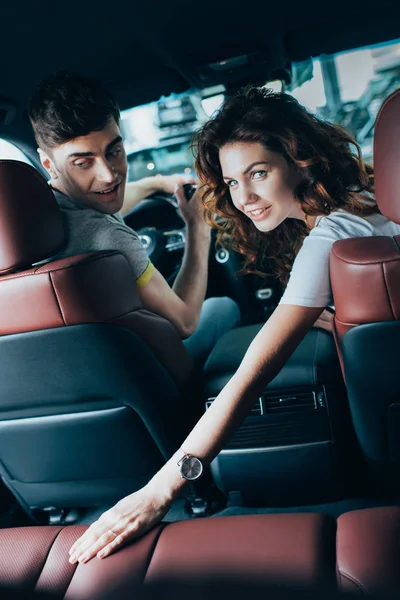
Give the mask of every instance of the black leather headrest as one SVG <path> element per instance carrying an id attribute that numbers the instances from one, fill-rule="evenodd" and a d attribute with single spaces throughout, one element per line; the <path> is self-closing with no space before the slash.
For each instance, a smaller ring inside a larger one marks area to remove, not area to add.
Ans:
<path id="1" fill-rule="evenodd" d="M 28 268 L 34 263 L 39 262 L 54 255 L 64 244 L 66 240 L 66 233 L 64 229 L 62 215 L 52 191 L 46 181 L 36 169 L 22 162 L 11 160 L 0 160 L 0 274 L 10 273 Z"/>

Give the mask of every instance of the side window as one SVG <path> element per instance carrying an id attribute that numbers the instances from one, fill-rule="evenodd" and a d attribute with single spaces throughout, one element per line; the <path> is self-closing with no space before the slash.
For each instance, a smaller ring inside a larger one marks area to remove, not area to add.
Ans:
<path id="1" fill-rule="evenodd" d="M 34 166 L 27 156 L 13 144 L 5 140 L 0 139 L 0 159 L 12 159 L 21 161 L 26 163 L 32 166 Z"/>

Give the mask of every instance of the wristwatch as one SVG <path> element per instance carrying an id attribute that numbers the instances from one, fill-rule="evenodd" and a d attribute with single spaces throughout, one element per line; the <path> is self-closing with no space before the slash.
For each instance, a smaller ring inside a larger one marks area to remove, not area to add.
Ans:
<path id="1" fill-rule="evenodd" d="M 198 479 L 201 475 L 203 471 L 203 465 L 200 459 L 187 453 L 182 450 L 179 450 L 181 457 L 177 462 L 177 464 L 180 469 L 181 477 L 189 481 L 193 481 Z"/>

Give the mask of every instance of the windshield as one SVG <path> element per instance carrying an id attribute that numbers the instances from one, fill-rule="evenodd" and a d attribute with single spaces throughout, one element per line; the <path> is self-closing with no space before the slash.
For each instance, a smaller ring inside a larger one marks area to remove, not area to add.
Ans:
<path id="1" fill-rule="evenodd" d="M 377 113 L 383 101 L 389 94 L 400 86 L 400 39 L 391 42 L 332 55 L 327 55 L 302 63 L 294 63 L 292 84 L 283 89 L 294 96 L 309 110 L 321 118 L 340 124 L 356 138 L 361 147 L 364 159 L 372 164 L 373 156 L 373 129 Z M 150 175 L 180 173 L 193 174 L 193 157 L 189 148 L 192 135 L 222 103 L 224 87 L 163 98 L 157 102 L 123 111 L 121 125 L 127 151 L 129 168 L 129 180 L 136 180 Z"/>
<path id="2" fill-rule="evenodd" d="M 400 40 L 386 44 L 373 46 L 331 56 L 327 55 L 313 60 L 313 75 L 311 79 L 291 92 L 303 105 L 320 117 L 341 125 L 355 137 L 361 147 L 364 159 L 372 163 L 373 156 L 373 133 L 376 116 L 383 101 L 388 95 L 400 86 Z"/>
<path id="3" fill-rule="evenodd" d="M 137 107 L 122 113 L 121 127 L 127 153 L 129 169 L 128 176 L 130 180 L 135 180 L 151 175 L 162 174 L 185 173 L 189 175 L 193 173 L 193 156 L 189 149 L 190 142 L 194 132 L 209 118 L 203 107 L 201 93 L 197 92 L 176 97 L 168 97 L 144 106 Z M 218 104 L 224 99 L 222 95 Z"/>

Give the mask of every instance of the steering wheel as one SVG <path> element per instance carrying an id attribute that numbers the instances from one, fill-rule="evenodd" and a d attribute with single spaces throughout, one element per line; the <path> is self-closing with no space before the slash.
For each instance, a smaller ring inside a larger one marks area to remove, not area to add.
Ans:
<path id="1" fill-rule="evenodd" d="M 180 250 L 184 250 L 186 242 L 186 237 L 185 226 L 183 222 L 183 228 L 178 228 L 158 229 L 154 226 L 140 228 L 137 232 L 142 243 L 154 265 L 158 262 L 164 252 L 175 252 Z M 178 203 L 174 196 L 167 194 L 158 193 L 153 195 L 150 199 L 167 203 L 175 209 L 178 218 L 181 219 L 179 211 Z"/>
<path id="2" fill-rule="evenodd" d="M 159 191 L 140 202 L 129 214 L 124 217 L 125 222 L 136 231 L 152 262 L 163 274 L 167 280 L 173 278 L 180 266 L 182 256 L 186 243 L 186 226 L 179 212 L 177 199 L 173 196 Z"/>
<path id="3" fill-rule="evenodd" d="M 158 230 L 154 227 L 144 227 L 137 231 L 138 235 L 152 262 L 156 265 L 164 252 L 171 252 L 179 250 L 184 250 L 186 242 L 186 236 L 185 231 L 180 229 L 164 230 Z"/>
<path id="4" fill-rule="evenodd" d="M 137 232 L 152 262 L 171 286 L 181 266 L 186 242 L 186 225 L 179 212 L 177 200 L 173 196 L 158 191 L 151 196 L 143 200 L 128 214 L 124 218 L 125 222 Z M 208 291 L 210 295 L 228 295 L 236 300 L 244 313 L 249 312 L 249 294 L 252 298 L 251 303 L 258 304 L 258 299 L 254 300 L 254 293 L 249 290 L 245 279 L 235 276 L 241 265 L 241 257 L 233 252 L 219 247 L 215 248 L 216 231 L 213 230 L 210 254 Z"/>

